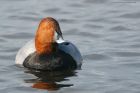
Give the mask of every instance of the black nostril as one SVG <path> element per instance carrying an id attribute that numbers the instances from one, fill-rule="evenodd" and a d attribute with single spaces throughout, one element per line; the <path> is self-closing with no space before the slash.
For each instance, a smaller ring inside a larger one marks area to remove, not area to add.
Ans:
<path id="1" fill-rule="evenodd" d="M 67 42 L 65 42 L 64 45 L 69 45 L 69 43 Z"/>

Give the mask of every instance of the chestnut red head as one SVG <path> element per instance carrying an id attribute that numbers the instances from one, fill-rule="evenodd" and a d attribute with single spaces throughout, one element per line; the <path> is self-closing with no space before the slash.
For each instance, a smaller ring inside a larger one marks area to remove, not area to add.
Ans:
<path id="1" fill-rule="evenodd" d="M 35 38 L 35 44 L 36 52 L 39 54 L 48 54 L 52 52 L 53 50 L 52 45 L 54 44 L 51 44 L 56 42 L 56 39 L 63 38 L 62 35 L 62 34 L 59 24 L 55 19 L 51 17 L 47 17 L 47 18 L 42 19 L 38 27 Z M 57 33 L 57 38 L 56 36 Z"/>

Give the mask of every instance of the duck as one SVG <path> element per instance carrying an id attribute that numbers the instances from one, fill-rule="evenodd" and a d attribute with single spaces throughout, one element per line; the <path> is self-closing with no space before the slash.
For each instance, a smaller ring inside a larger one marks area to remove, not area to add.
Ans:
<path id="1" fill-rule="evenodd" d="M 47 18 L 43 18 L 40 22 L 34 38 L 28 41 L 24 46 L 20 48 L 16 55 L 15 61 L 16 65 L 24 67 L 29 69 L 42 70 L 48 71 L 61 70 L 76 69 L 80 69 L 82 64 L 83 59 L 80 52 L 76 46 L 72 43 L 70 41 L 64 40 L 63 35 L 60 28 L 59 24 L 57 20 L 51 17 L 45 17 Z"/>

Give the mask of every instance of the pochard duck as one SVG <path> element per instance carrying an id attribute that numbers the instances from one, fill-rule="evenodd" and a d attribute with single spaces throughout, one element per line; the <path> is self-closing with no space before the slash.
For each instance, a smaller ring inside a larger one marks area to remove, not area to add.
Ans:
<path id="1" fill-rule="evenodd" d="M 16 56 L 15 61 L 17 65 L 23 66 L 30 69 L 43 70 L 60 70 L 71 69 L 75 69 L 80 68 L 82 64 L 82 60 L 83 60 L 79 50 L 78 49 L 73 43 L 64 40 L 62 34 L 59 24 L 55 19 L 51 17 L 47 17 L 42 19 L 38 27 L 35 37 L 36 38 L 29 41 L 20 49 L 19 50 Z"/>

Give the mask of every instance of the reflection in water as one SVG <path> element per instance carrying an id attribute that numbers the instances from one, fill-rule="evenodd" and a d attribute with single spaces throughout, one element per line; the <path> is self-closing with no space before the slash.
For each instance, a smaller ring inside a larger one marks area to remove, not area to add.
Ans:
<path id="1" fill-rule="evenodd" d="M 41 71 L 42 72 L 38 71 L 30 70 L 31 71 L 27 70 L 29 71 L 25 71 L 25 73 L 29 73 L 34 75 L 38 77 L 35 79 L 29 79 L 23 80 L 27 83 L 33 83 L 32 87 L 31 85 L 32 88 L 43 89 L 51 91 L 54 90 L 59 90 L 60 88 L 73 86 L 73 84 L 59 84 L 55 82 L 58 82 L 64 81 L 66 80 L 70 80 L 65 78 L 67 78 L 72 76 L 76 76 L 76 72 L 72 70 L 60 71 L 51 71 L 53 72 L 46 71 L 48 72 L 44 71 L 45 72 Z"/>

